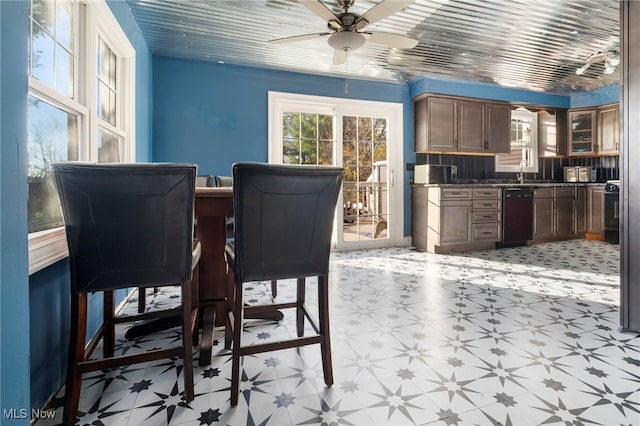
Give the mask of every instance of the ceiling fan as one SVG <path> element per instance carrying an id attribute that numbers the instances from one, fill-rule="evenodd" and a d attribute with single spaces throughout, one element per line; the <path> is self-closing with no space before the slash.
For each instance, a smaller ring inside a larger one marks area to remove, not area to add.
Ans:
<path id="1" fill-rule="evenodd" d="M 368 25 L 381 20 L 405 8 L 416 0 L 383 0 L 362 15 L 348 11 L 353 5 L 356 0 L 337 0 L 344 12 L 336 14 L 319 0 L 297 0 L 304 6 L 327 22 L 329 32 L 307 34 L 276 39 L 270 41 L 270 43 L 279 44 L 327 37 L 328 44 L 335 49 L 333 61 L 335 65 L 343 64 L 346 60 L 348 52 L 353 51 L 364 45 L 367 40 L 373 43 L 386 45 L 392 48 L 405 49 L 414 48 L 419 41 L 403 35 L 384 32 L 362 31 Z"/>

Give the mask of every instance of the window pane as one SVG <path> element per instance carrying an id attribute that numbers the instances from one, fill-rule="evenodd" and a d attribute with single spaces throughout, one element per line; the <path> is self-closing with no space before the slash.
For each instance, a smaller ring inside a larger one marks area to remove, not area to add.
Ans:
<path id="1" fill-rule="evenodd" d="M 72 35 L 72 5 L 71 1 L 65 0 L 56 0 L 56 39 L 61 45 L 67 49 L 72 50 L 72 44 L 73 40 Z"/>
<path id="2" fill-rule="evenodd" d="M 301 134 L 303 138 L 311 139 L 315 139 L 317 136 L 317 114 L 301 114 Z"/>
<path id="3" fill-rule="evenodd" d="M 300 158 L 299 151 L 300 149 L 298 139 L 285 139 L 283 143 L 283 164 L 300 164 Z"/>
<path id="4" fill-rule="evenodd" d="M 61 226 L 62 222 L 56 191 L 52 180 L 50 167 L 53 162 L 78 159 L 78 117 L 66 112 L 52 105 L 30 96 L 28 104 L 28 180 L 29 192 L 28 205 L 29 233 Z"/>
<path id="5" fill-rule="evenodd" d="M 299 132 L 300 122 L 300 113 L 294 113 L 284 112 L 283 115 L 283 134 L 284 138 L 299 138 L 300 136 Z"/>
<path id="6" fill-rule="evenodd" d="M 333 141 L 321 141 L 318 145 L 318 165 L 333 165 Z"/>
<path id="7" fill-rule="evenodd" d="M 318 138 L 322 140 L 333 140 L 333 116 L 329 115 L 318 115 Z"/>
<path id="8" fill-rule="evenodd" d="M 53 34 L 54 32 L 54 19 L 55 13 L 53 0 L 33 0 L 33 10 L 32 8 L 33 19 L 37 22 L 50 33 Z"/>
<path id="9" fill-rule="evenodd" d="M 55 44 L 54 39 L 35 23 L 33 29 L 31 60 L 31 75 L 51 87 L 55 87 L 54 66 Z"/>
<path id="10" fill-rule="evenodd" d="M 98 56 L 97 60 L 98 64 L 98 73 L 97 77 L 98 85 L 98 115 L 112 125 L 116 126 L 116 99 L 117 95 L 116 88 L 116 57 L 114 53 L 101 37 L 99 39 Z"/>
<path id="11" fill-rule="evenodd" d="M 74 95 L 73 90 L 73 56 L 61 46 L 57 44 L 57 49 L 56 56 L 57 58 L 55 74 L 56 72 L 56 88 L 63 94 L 73 98 Z"/>
<path id="12" fill-rule="evenodd" d="M 315 139 L 310 140 L 308 139 L 302 139 L 301 151 L 302 159 L 301 164 L 310 164 L 314 165 L 317 164 L 317 145 Z"/>
<path id="13" fill-rule="evenodd" d="M 358 117 L 358 139 L 361 141 L 368 141 L 372 140 L 372 119 L 367 117 Z"/>
<path id="14" fill-rule="evenodd" d="M 102 163 L 107 162 L 120 162 L 122 157 L 121 152 L 121 143 L 118 137 L 102 129 L 98 133 L 98 162 Z"/>
<path id="15" fill-rule="evenodd" d="M 356 117 L 343 117 L 343 140 L 353 140 L 357 139 L 357 121 Z"/>

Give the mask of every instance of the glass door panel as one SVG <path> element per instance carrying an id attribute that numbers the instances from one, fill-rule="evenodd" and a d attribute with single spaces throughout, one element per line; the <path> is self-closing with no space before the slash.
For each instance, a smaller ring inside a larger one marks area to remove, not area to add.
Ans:
<path id="1" fill-rule="evenodd" d="M 382 118 L 354 116 L 343 116 L 343 145 L 342 149 L 344 173 L 343 178 L 343 217 L 342 242 L 347 243 L 352 242 L 384 239 L 388 238 L 387 226 L 389 218 L 388 205 L 387 170 L 387 120 Z"/>

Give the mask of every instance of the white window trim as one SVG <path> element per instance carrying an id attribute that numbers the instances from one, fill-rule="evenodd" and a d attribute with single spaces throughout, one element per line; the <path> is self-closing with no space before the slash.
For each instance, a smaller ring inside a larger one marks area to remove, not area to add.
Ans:
<path id="1" fill-rule="evenodd" d="M 89 43 L 89 47 L 80 40 L 79 31 L 73 31 L 78 49 L 73 71 L 78 75 L 83 74 L 91 77 L 84 78 L 80 86 L 75 88 L 76 100 L 72 100 L 34 78 L 29 77 L 29 94 L 43 95 L 46 100 L 66 110 L 72 105 L 79 114 L 81 136 L 90 142 L 89 150 L 83 143 L 79 147 L 79 159 L 91 161 L 97 159 L 97 143 L 89 136 L 98 134 L 94 108 L 97 94 L 89 88 L 95 87 L 95 82 L 88 79 L 95 78 L 95 41 Z M 86 28 L 99 28 L 91 31 L 96 40 L 98 32 L 114 46 L 120 48 L 117 52 L 124 60 L 119 67 L 120 81 L 120 93 L 130 112 L 135 112 L 135 50 L 104 0 L 94 0 L 80 3 L 76 11 L 76 19 L 79 19 L 80 13 L 87 12 L 85 24 Z M 64 226 L 43 231 L 28 234 L 29 276 L 69 256 Z M 129 113 L 120 117 L 122 127 L 126 129 L 127 141 L 123 161 L 135 161 L 135 114 Z M 88 108 L 83 105 L 93 106 Z"/>
<path id="2" fill-rule="evenodd" d="M 525 167 L 504 165 L 500 165 L 499 158 L 500 158 L 499 154 L 495 156 L 495 172 L 514 172 L 518 173 L 522 172 L 529 173 L 538 173 L 538 115 L 534 112 L 518 110 L 511 110 L 511 119 L 516 118 L 532 119 L 531 150 L 532 160 L 530 165 Z"/>
<path id="3" fill-rule="evenodd" d="M 395 200 L 393 204 L 396 213 L 395 228 L 392 233 L 394 237 L 387 240 L 380 240 L 349 242 L 349 249 L 355 249 L 386 246 L 399 246 L 405 244 L 404 233 L 404 202 L 403 171 L 402 167 L 404 159 L 403 145 L 403 105 L 399 103 L 340 98 L 282 92 L 268 91 L 268 163 L 282 164 L 282 127 L 279 120 L 284 110 L 290 111 L 307 112 L 326 114 L 335 114 L 340 117 L 343 113 L 352 113 L 355 109 L 361 115 L 378 114 L 384 109 L 386 118 L 392 119 L 397 124 L 388 132 L 393 132 L 393 139 L 398 142 L 388 151 L 389 171 L 389 191 L 393 191 Z M 342 222 L 342 209 L 337 209 L 338 213 L 337 219 L 334 223 L 334 236 L 338 231 L 338 224 Z M 342 164 L 342 152 L 336 151 L 336 164 Z M 339 250 L 345 248 L 344 244 L 336 245 L 334 240 L 334 247 Z M 338 128 L 342 128 L 342 123 L 339 119 L 334 124 Z M 338 199 L 342 199 L 341 193 Z"/>

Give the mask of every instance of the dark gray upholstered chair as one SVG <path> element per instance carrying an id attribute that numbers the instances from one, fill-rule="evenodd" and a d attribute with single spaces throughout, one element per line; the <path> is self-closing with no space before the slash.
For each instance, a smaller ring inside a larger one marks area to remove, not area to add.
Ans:
<path id="1" fill-rule="evenodd" d="M 211 187 L 213 184 L 213 175 L 198 175 L 196 178 L 196 186 L 199 187 Z"/>
<path id="2" fill-rule="evenodd" d="M 228 269 L 229 308 L 225 336 L 226 348 L 232 347 L 231 405 L 235 406 L 238 402 L 241 356 L 320 343 L 324 377 L 327 387 L 333 384 L 329 327 L 328 298 L 328 281 L 330 246 L 335 208 L 342 181 L 342 167 L 275 165 L 259 163 L 236 163 L 233 167 L 233 180 L 235 223 L 235 240 L 225 247 Z M 241 340 L 244 315 L 295 307 L 298 338 L 277 342 L 241 347 Z M 285 279 L 297 278 L 297 298 L 295 302 L 245 307 L 243 301 L 243 282 Z M 310 315 L 305 304 L 305 277 L 318 276 L 318 314 L 317 323 Z M 304 337 L 304 320 L 305 316 L 316 333 L 312 336 Z"/>
<path id="3" fill-rule="evenodd" d="M 216 187 L 233 187 L 233 176 L 215 176 Z M 234 217 L 227 217 L 227 238 L 232 240 L 234 233 Z M 273 298 L 277 297 L 277 280 L 271 280 L 271 290 Z"/>
<path id="4" fill-rule="evenodd" d="M 196 175 L 196 187 L 211 187 L 213 182 L 213 175 Z M 138 295 L 138 312 L 141 313 L 145 312 L 146 308 L 146 288 L 140 287 Z M 153 293 L 155 294 L 158 292 L 159 288 L 153 287 Z"/>
<path id="5" fill-rule="evenodd" d="M 200 256 L 200 244 L 193 239 L 194 206 L 196 165 L 164 163 L 100 164 L 70 162 L 53 164 L 53 174 L 62 208 L 70 259 L 71 293 L 70 335 L 63 424 L 72 426 L 76 420 L 83 373 L 165 358 L 183 357 L 185 400 L 190 402 L 194 397 L 192 344 L 198 317 L 198 264 Z M 182 340 L 179 346 L 120 356 L 114 354 L 115 324 L 180 315 L 182 326 Z M 114 290 L 135 287 L 159 287 L 181 285 L 181 308 L 128 316 L 114 316 Z M 103 322 L 85 349 L 87 317 L 87 293 L 102 292 L 104 304 Z M 102 338 L 104 358 L 96 359 L 91 356 Z"/>

